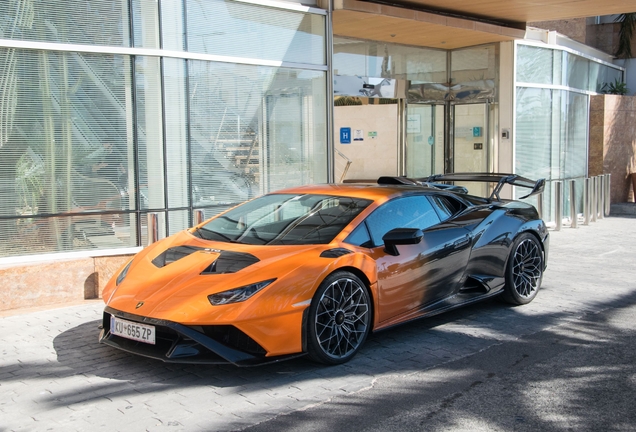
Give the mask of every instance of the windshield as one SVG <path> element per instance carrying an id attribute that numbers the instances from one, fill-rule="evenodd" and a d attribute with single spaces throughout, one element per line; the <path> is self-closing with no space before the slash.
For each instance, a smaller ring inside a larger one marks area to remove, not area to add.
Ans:
<path id="1" fill-rule="evenodd" d="M 291 245 L 314 244 L 327 244 L 363 210 L 372 202 L 364 199 L 319 195 L 271 194 L 254 199 L 212 220 L 197 230 L 192 234 L 207 240 L 247 244 Z"/>

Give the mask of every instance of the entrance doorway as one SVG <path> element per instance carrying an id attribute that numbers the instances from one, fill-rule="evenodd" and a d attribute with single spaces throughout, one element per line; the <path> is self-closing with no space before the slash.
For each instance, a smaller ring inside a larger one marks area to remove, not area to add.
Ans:
<path id="1" fill-rule="evenodd" d="M 406 140 L 405 163 L 406 176 L 412 178 L 420 178 L 444 172 L 444 116 L 445 110 L 444 105 L 408 104 L 406 110 Z"/>
<path id="2" fill-rule="evenodd" d="M 489 119 L 490 103 L 475 103 L 473 104 L 461 104 L 452 105 L 452 135 L 453 139 L 452 152 L 452 172 L 460 173 L 469 172 L 492 172 L 492 152 L 490 134 Z M 467 187 L 471 194 L 486 196 L 489 184 L 471 182 L 460 185 Z"/>

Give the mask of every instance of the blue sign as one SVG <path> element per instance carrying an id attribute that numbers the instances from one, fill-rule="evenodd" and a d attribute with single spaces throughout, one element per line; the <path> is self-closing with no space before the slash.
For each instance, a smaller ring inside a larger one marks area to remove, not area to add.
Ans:
<path id="1" fill-rule="evenodd" d="M 482 127 L 473 127 L 473 137 L 481 137 L 482 135 Z"/>
<path id="2" fill-rule="evenodd" d="M 351 128 L 349 127 L 344 127 L 340 128 L 340 143 L 343 144 L 350 144 L 351 142 Z"/>

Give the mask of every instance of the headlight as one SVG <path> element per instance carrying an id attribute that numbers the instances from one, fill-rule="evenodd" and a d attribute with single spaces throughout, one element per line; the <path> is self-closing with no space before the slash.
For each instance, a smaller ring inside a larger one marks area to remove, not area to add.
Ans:
<path id="1" fill-rule="evenodd" d="M 277 279 L 271 279 L 269 280 L 252 284 L 242 287 L 218 293 L 207 296 L 212 305 L 221 305 L 245 301 L 258 292 L 276 280 Z"/>
<path id="2" fill-rule="evenodd" d="M 125 278 L 132 263 L 132 259 L 120 273 L 116 280 L 116 286 L 120 285 L 120 284 Z"/>

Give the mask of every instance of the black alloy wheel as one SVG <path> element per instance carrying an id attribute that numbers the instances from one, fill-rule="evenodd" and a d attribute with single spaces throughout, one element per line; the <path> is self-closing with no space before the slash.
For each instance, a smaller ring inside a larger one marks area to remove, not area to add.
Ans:
<path id="1" fill-rule="evenodd" d="M 506 283 L 503 295 L 503 299 L 507 302 L 512 304 L 519 305 L 526 304 L 532 301 L 536 295 L 540 287 L 542 279 L 544 266 L 543 253 L 539 242 L 534 235 L 527 233 L 523 233 L 515 239 L 512 247 L 506 271 Z"/>
<path id="2" fill-rule="evenodd" d="M 338 271 L 327 277 L 322 283 L 314 296 L 309 310 L 307 330 L 307 348 L 309 356 L 312 360 L 326 364 L 339 364 L 349 361 L 358 351 L 363 344 L 370 331 L 372 314 L 370 297 L 367 287 L 357 276 L 345 271 Z"/>

